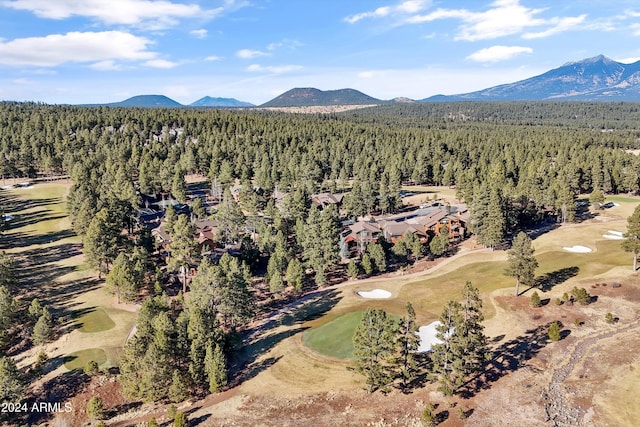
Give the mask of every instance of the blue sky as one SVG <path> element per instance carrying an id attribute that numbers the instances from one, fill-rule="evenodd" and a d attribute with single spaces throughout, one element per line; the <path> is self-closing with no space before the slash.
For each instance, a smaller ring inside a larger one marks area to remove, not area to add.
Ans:
<path id="1" fill-rule="evenodd" d="M 260 104 L 294 87 L 314 87 L 325 90 L 351 87 L 383 100 L 401 96 L 420 99 L 437 94 L 462 93 L 530 77 L 566 63 L 602 54 L 621 62 L 640 61 L 640 6 L 636 1 L 612 0 L 472 0 L 163 0 L 0 0 L 0 99 L 54 103 L 95 103 L 119 101 L 137 94 L 164 94 L 186 105 L 204 96 L 229 97 Z"/>

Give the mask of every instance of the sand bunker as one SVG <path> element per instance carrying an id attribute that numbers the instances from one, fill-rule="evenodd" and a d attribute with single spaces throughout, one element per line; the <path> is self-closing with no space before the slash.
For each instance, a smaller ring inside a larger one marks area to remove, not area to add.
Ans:
<path id="1" fill-rule="evenodd" d="M 592 252 L 592 249 L 591 249 L 587 247 L 578 245 L 575 245 L 571 247 L 563 247 L 564 250 L 569 252 L 580 253 L 587 253 Z"/>
<path id="2" fill-rule="evenodd" d="M 623 240 L 624 238 L 624 233 L 620 231 L 612 230 L 608 230 L 607 233 L 602 235 L 605 238 L 613 240 Z"/>
<path id="3" fill-rule="evenodd" d="M 383 299 L 390 298 L 391 296 L 391 292 L 385 290 L 377 289 L 373 289 L 375 290 L 367 291 L 361 291 L 357 292 L 358 295 L 364 298 L 377 299 Z"/>
<path id="4" fill-rule="evenodd" d="M 430 352 L 432 349 L 432 345 L 437 344 L 443 342 L 436 338 L 437 333 L 436 328 L 440 323 L 439 321 L 434 321 L 428 325 L 420 327 L 418 333 L 417 333 L 420 338 L 420 343 L 417 352 Z"/>

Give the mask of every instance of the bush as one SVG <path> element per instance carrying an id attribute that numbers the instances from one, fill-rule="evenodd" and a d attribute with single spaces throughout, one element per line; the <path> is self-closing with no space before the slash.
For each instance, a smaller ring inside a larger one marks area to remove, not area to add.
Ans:
<path id="1" fill-rule="evenodd" d="M 468 417 L 467 412 L 464 407 L 460 406 L 458 406 L 456 410 L 457 417 L 461 420 L 464 420 Z"/>
<path id="2" fill-rule="evenodd" d="M 585 288 L 580 288 L 574 287 L 571 292 L 572 297 L 579 303 L 582 305 L 586 305 L 590 304 L 591 300 L 591 297 Z"/>
<path id="3" fill-rule="evenodd" d="M 531 307 L 535 308 L 540 307 L 541 303 L 540 297 L 536 291 L 535 290 L 531 296 L 530 303 Z"/>
<path id="4" fill-rule="evenodd" d="M 84 368 L 84 373 L 87 375 L 92 376 L 98 373 L 99 371 L 99 366 L 97 362 L 92 360 L 88 362 Z"/>
<path id="5" fill-rule="evenodd" d="M 424 425 L 428 427 L 432 427 L 435 426 L 436 416 L 434 404 L 430 403 L 425 406 L 425 407 L 422 412 L 421 417 L 421 421 Z"/>
<path id="6" fill-rule="evenodd" d="M 155 417 L 153 418 L 151 418 L 147 424 L 147 427 L 159 427 L 159 425 L 156 420 Z"/>
<path id="7" fill-rule="evenodd" d="M 189 425 L 187 416 L 184 413 L 181 412 L 177 413 L 174 419 L 173 426 L 176 427 L 188 427 L 188 425 Z"/>
<path id="8" fill-rule="evenodd" d="M 605 316 L 605 321 L 610 324 L 614 324 L 615 323 L 615 319 L 611 312 L 607 312 Z"/>
<path id="9" fill-rule="evenodd" d="M 89 401 L 86 408 L 87 416 L 92 419 L 99 420 L 103 419 L 105 416 L 103 402 L 101 398 L 94 396 Z"/>
<path id="10" fill-rule="evenodd" d="M 585 323 L 580 319 L 577 318 L 573 320 L 575 321 L 573 322 L 576 327 L 579 327 L 583 325 Z"/>
<path id="11" fill-rule="evenodd" d="M 561 335 L 561 331 L 560 326 L 557 322 L 553 322 L 550 326 L 548 331 L 548 335 L 550 340 L 555 342 L 560 340 Z"/>
<path id="12" fill-rule="evenodd" d="M 554 300 L 554 304 L 557 305 L 562 305 L 563 301 L 559 298 L 557 298 Z"/>
<path id="13" fill-rule="evenodd" d="M 177 412 L 177 410 L 176 406 L 172 404 L 168 407 L 167 408 L 167 416 L 168 416 L 170 420 L 174 420 L 176 416 Z"/>

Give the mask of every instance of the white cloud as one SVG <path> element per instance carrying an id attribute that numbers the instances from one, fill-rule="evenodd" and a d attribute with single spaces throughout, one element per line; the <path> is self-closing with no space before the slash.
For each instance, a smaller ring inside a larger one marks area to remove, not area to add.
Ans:
<path id="1" fill-rule="evenodd" d="M 300 41 L 292 39 L 284 39 L 278 42 L 271 43 L 267 46 L 267 50 L 271 51 L 283 48 L 285 49 L 294 50 L 299 47 L 304 45 Z"/>
<path id="2" fill-rule="evenodd" d="M 629 57 L 617 59 L 615 59 L 615 61 L 626 64 L 629 64 L 634 63 L 640 61 L 640 57 L 636 56 L 637 57 Z"/>
<path id="3" fill-rule="evenodd" d="M 475 52 L 466 58 L 478 62 L 497 62 L 507 60 L 521 54 L 529 54 L 533 53 L 533 49 L 528 47 L 518 46 L 494 46 L 482 49 Z"/>
<path id="4" fill-rule="evenodd" d="M 90 68 L 101 71 L 105 71 L 118 70 L 123 68 L 113 60 L 103 60 L 105 61 L 100 61 L 91 65 Z"/>
<path id="5" fill-rule="evenodd" d="M 372 11 L 364 12 L 345 17 L 344 21 L 353 24 L 365 19 L 372 18 L 381 18 L 390 16 L 412 14 L 417 13 L 427 8 L 431 5 L 431 0 L 406 0 L 394 5 L 380 7 Z"/>
<path id="6" fill-rule="evenodd" d="M 143 65 L 154 68 L 166 69 L 170 69 L 175 67 L 179 65 L 178 63 L 162 59 L 151 59 L 153 60 L 145 61 Z"/>
<path id="7" fill-rule="evenodd" d="M 191 35 L 196 38 L 203 39 L 207 38 L 208 32 L 206 29 L 199 29 L 197 30 L 190 31 L 190 35 Z"/>
<path id="8" fill-rule="evenodd" d="M 256 50 L 246 49 L 241 49 L 236 52 L 236 56 L 243 59 L 250 59 L 258 57 L 267 56 L 271 55 L 268 53 Z"/>
<path id="9" fill-rule="evenodd" d="M 148 50 L 148 45 L 152 44 L 151 40 L 120 31 L 107 31 L 105 32 L 72 32 L 64 34 L 54 34 L 43 37 L 36 37 L 17 39 L 5 42 L 0 41 L 0 63 L 15 66 L 24 65 L 29 66 L 50 67 L 69 62 L 96 62 L 122 60 L 132 61 L 141 60 L 153 60 L 157 54 Z"/>
<path id="10" fill-rule="evenodd" d="M 21 85 L 31 85 L 35 83 L 33 80 L 31 80 L 23 78 L 19 78 L 11 81 L 12 84 Z"/>
<path id="11" fill-rule="evenodd" d="M 217 61 L 222 60 L 222 57 L 216 56 L 217 55 L 212 55 L 204 58 L 205 61 Z"/>
<path id="12" fill-rule="evenodd" d="M 143 27 L 148 29 L 157 30 L 174 26 L 178 24 L 180 18 L 200 18 L 205 17 L 212 18 L 222 13 L 224 8 L 204 10 L 197 4 L 188 4 L 176 3 L 166 0 L 30 0 L 6 0 L 2 4 L 7 7 L 19 10 L 24 10 L 32 12 L 39 17 L 53 19 L 64 19 L 76 16 L 80 16 L 94 19 L 108 25 L 130 25 Z"/>
<path id="13" fill-rule="evenodd" d="M 252 72 L 266 72 L 276 74 L 280 74 L 299 70 L 303 68 L 302 66 L 296 65 L 267 66 L 263 66 L 258 64 L 252 64 L 247 67 L 247 71 Z"/>
<path id="14" fill-rule="evenodd" d="M 410 16 L 405 22 L 414 24 L 425 23 L 443 19 L 457 19 L 462 21 L 458 29 L 458 33 L 455 37 L 456 40 L 475 41 L 491 39 L 521 33 L 532 28 L 547 28 L 537 32 L 524 33 L 523 38 L 538 38 L 547 37 L 572 28 L 586 20 L 586 14 L 575 17 L 555 17 L 544 19 L 538 16 L 547 9 L 539 9 L 529 8 L 520 4 L 520 0 L 496 0 L 490 4 L 490 8 L 482 12 L 474 12 L 467 9 L 447 9 L 441 8 L 427 14 Z"/>
<path id="15" fill-rule="evenodd" d="M 551 21 L 557 21 L 556 25 L 544 31 L 533 33 L 526 33 L 521 36 L 525 39 L 529 39 L 542 38 L 546 37 L 570 30 L 584 22 L 587 16 L 588 15 L 584 14 L 576 17 L 558 18 Z"/>

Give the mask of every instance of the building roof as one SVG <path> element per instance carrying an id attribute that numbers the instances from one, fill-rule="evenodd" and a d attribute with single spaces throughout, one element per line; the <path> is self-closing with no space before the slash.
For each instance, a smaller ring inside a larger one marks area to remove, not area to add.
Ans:
<path id="1" fill-rule="evenodd" d="M 313 205 L 324 206 L 331 204 L 340 204 L 344 198 L 344 194 L 322 193 L 318 193 L 320 194 L 315 194 L 310 196 Z"/>

